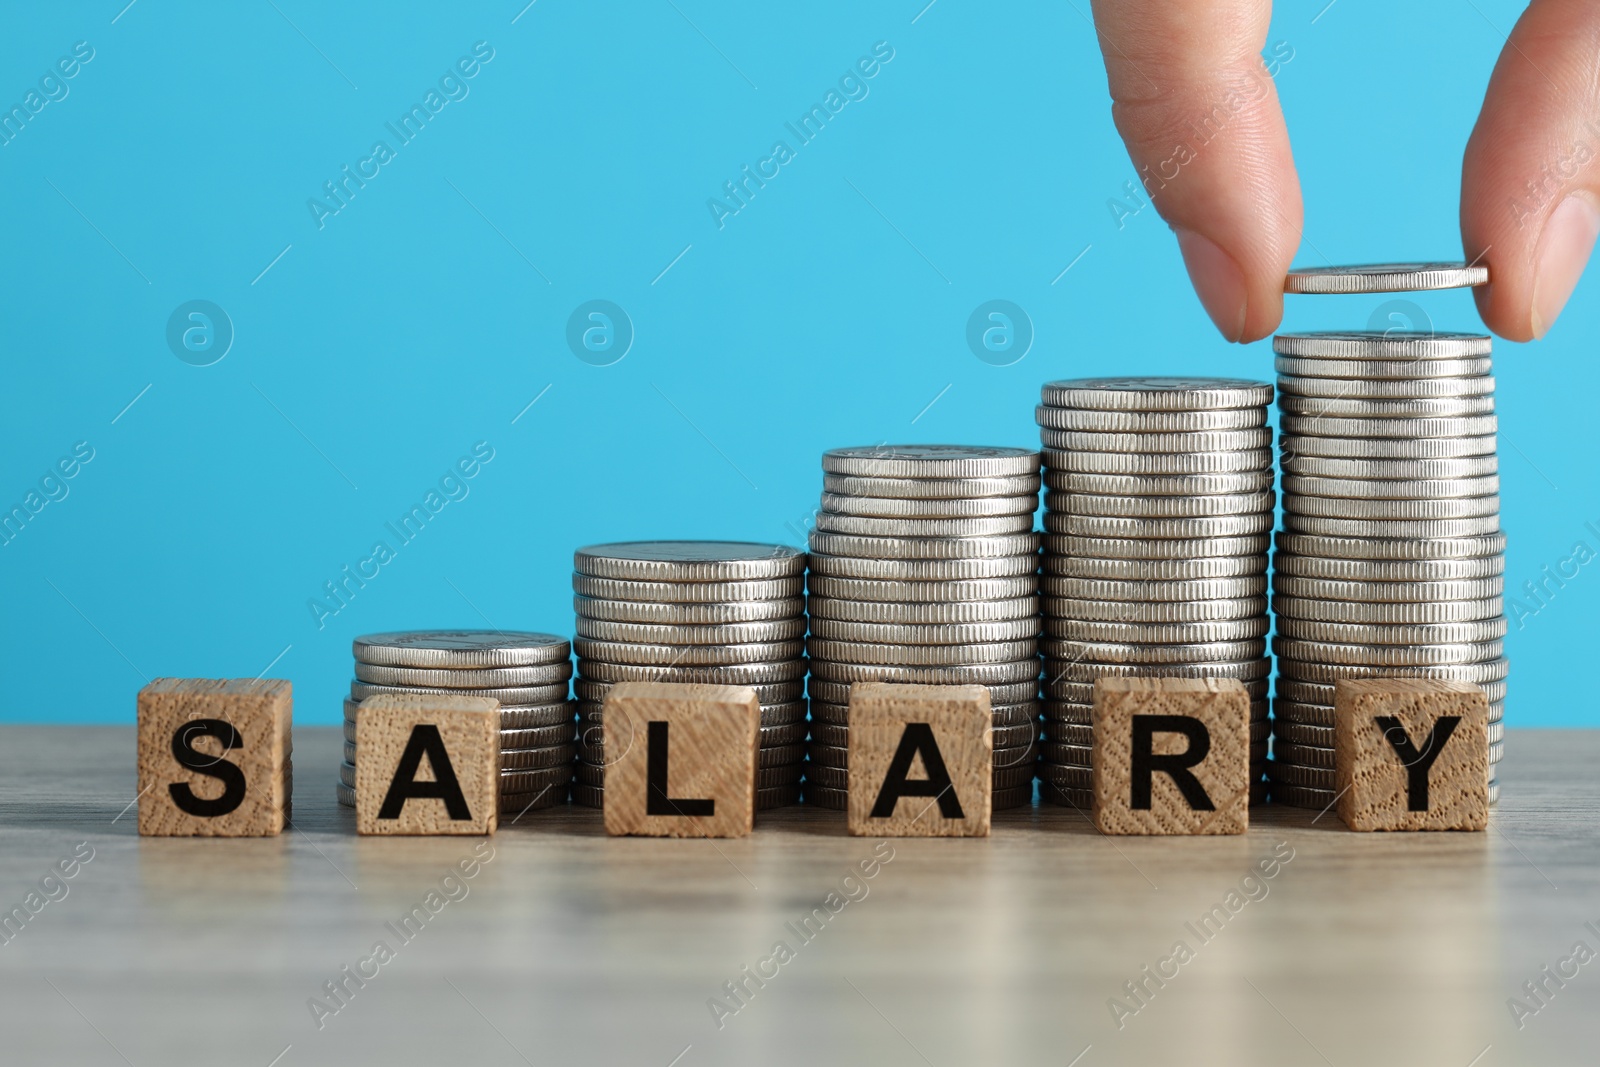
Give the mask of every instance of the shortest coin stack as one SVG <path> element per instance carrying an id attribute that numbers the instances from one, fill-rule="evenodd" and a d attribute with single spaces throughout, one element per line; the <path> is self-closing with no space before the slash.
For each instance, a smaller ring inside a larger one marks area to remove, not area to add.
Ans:
<path id="1" fill-rule="evenodd" d="M 621 754 L 605 751 L 604 700 L 612 685 L 629 680 L 751 686 L 762 707 L 756 805 L 763 810 L 795 803 L 799 798 L 806 730 L 803 587 L 807 555 L 799 549 L 779 544 L 710 541 L 648 541 L 587 546 L 575 552 L 574 598 L 579 679 L 576 683 L 581 728 L 575 802 L 603 808 L 606 766 Z"/>
<path id="2" fill-rule="evenodd" d="M 566 803 L 573 770 L 575 729 L 573 705 L 569 698 L 570 646 L 568 639 L 543 632 L 461 631 L 392 632 L 361 636 L 353 642 L 356 676 L 344 706 L 344 755 L 337 795 L 340 804 L 355 804 L 356 717 L 359 701 L 382 692 L 488 697 L 499 701 L 501 756 L 501 813 L 513 815 Z"/>

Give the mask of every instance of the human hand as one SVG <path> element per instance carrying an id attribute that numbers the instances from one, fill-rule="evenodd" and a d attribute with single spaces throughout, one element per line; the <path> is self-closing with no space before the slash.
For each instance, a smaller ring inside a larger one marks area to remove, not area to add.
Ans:
<path id="1" fill-rule="evenodd" d="M 1094 0 L 1095 19 L 1113 101 L 1113 117 L 1152 201 L 1174 230 L 1195 290 L 1214 323 L 1228 340 L 1250 342 L 1271 334 L 1281 321 L 1283 280 L 1300 242 L 1303 217 L 1299 184 L 1275 87 L 1261 57 L 1271 15 L 1270 0 Z M 1475 290 L 1481 314 L 1492 331 L 1513 340 L 1530 340 L 1547 332 L 1577 284 L 1600 230 L 1600 4 L 1592 0 L 1534 0 L 1518 22 L 1496 66 L 1477 125 L 1465 149 L 1460 219 L 1466 259 L 1489 265 L 1491 283 Z"/>

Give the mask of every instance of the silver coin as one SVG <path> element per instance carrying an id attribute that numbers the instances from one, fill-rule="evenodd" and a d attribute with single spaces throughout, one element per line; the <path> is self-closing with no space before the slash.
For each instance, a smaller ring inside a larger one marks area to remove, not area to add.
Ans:
<path id="1" fill-rule="evenodd" d="M 815 553 L 877 559 L 918 560 L 936 560 L 986 558 L 1031 554 L 1039 551 L 1039 534 L 1030 532 L 991 536 L 944 537 L 926 536 L 870 537 L 842 534 L 813 530 L 810 535 L 810 546 Z"/>
<path id="2" fill-rule="evenodd" d="M 1311 456 L 1327 458 L 1368 459 L 1448 459 L 1494 454 L 1496 444 L 1494 435 L 1483 436 L 1403 439 L 1364 437 L 1308 436 L 1290 436 L 1286 434 L 1280 441 L 1282 453 L 1286 456 Z"/>
<path id="3" fill-rule="evenodd" d="M 1046 640 L 1068 642 L 1123 642 L 1139 644 L 1187 644 L 1241 641 L 1265 636 L 1271 626 L 1268 618 L 1263 614 L 1250 618 L 1227 620 L 1180 622 L 1175 623 L 1085 620 L 1059 618 L 1052 620 Z"/>
<path id="4" fill-rule="evenodd" d="M 804 638 L 778 642 L 708 645 L 675 645 L 601 641 L 579 637 L 573 643 L 582 663 L 596 661 L 611 664 L 632 664 L 662 666 L 700 666 L 773 663 L 794 659 L 804 654 Z"/>
<path id="5" fill-rule="evenodd" d="M 1098 662 L 1078 660 L 1046 661 L 1044 665 L 1045 690 L 1060 682 L 1092 683 L 1102 677 L 1145 677 L 1231 678 L 1243 681 L 1266 679 L 1271 671 L 1272 663 L 1263 657 L 1253 657 L 1245 660 L 1159 664 Z"/>
<path id="6" fill-rule="evenodd" d="M 1254 659 L 1265 655 L 1266 643 L 1263 639 L 1231 640 L 1224 641 L 1152 644 L 1122 641 L 1096 641 L 1061 639 L 1046 636 L 1039 640 L 1040 651 L 1048 658 L 1102 664 L 1152 665 L 1159 664 L 1193 664 Z"/>
<path id="7" fill-rule="evenodd" d="M 380 633 L 364 635 L 353 640 L 353 654 L 357 661 L 374 665 L 420 668 L 503 668 L 546 665 L 566 662 L 571 654 L 566 637 L 541 632 L 461 630 L 431 630 Z"/>
<path id="8" fill-rule="evenodd" d="M 1045 493 L 1045 507 L 1054 512 L 1090 516 L 1155 518 L 1194 517 L 1270 513 L 1277 499 L 1272 491 L 1215 495 L 1137 497 L 1067 493 L 1052 490 Z"/>
<path id="9" fill-rule="evenodd" d="M 1276 681 L 1274 691 L 1277 698 L 1293 703 L 1322 705 L 1331 708 L 1335 705 L 1336 682 L 1321 683 L 1300 681 L 1280 676 Z M 1503 707 L 1508 687 L 1505 680 L 1477 683 L 1491 704 Z"/>
<path id="10" fill-rule="evenodd" d="M 955 445 L 885 445 L 833 449 L 823 453 L 822 462 L 823 472 L 855 476 L 913 478 L 986 478 L 1021 476 L 1035 473 L 1039 469 L 1037 452 L 1020 448 Z"/>
<path id="11" fill-rule="evenodd" d="M 1031 553 L 1017 556 L 948 560 L 882 560 L 815 554 L 811 557 L 811 572 L 812 576 L 895 581 L 937 581 L 1004 578 L 1033 574 L 1038 570 L 1039 556 Z"/>
<path id="12" fill-rule="evenodd" d="M 1195 453 L 1251 450 L 1271 447 L 1273 440 L 1273 429 L 1265 426 L 1246 430 L 1185 433 L 1121 433 L 1040 429 L 1041 445 L 1052 450 L 1081 450 L 1151 454 L 1166 453 Z"/>
<path id="13" fill-rule="evenodd" d="M 1028 658 L 1017 662 L 929 666 L 852 664 L 818 660 L 811 664 L 812 676 L 821 680 L 843 682 L 866 681 L 900 682 L 923 684 L 977 684 L 986 685 L 1012 683 L 1036 680 L 1040 671 L 1038 659 Z"/>
<path id="14" fill-rule="evenodd" d="M 1499 514 L 1476 518 L 1433 520 L 1372 520 L 1308 517 L 1285 512 L 1284 525 L 1286 531 L 1336 537 L 1365 538 L 1418 539 L 1426 540 L 1476 536 L 1499 532 Z"/>
<path id="15" fill-rule="evenodd" d="M 1320 359 L 1279 355 L 1274 358 L 1275 369 L 1280 377 L 1339 379 L 1366 381 L 1400 380 L 1405 381 L 1440 378 L 1469 378 L 1487 376 L 1492 372 L 1492 357 L 1478 357 L 1454 359 L 1408 359 L 1386 360 Z"/>
<path id="16" fill-rule="evenodd" d="M 824 474 L 823 492 L 862 496 L 928 500 L 937 499 L 971 499 L 983 497 L 1006 497 L 1036 494 L 1041 485 L 1039 473 L 992 478 L 896 478 Z"/>
<path id="17" fill-rule="evenodd" d="M 1496 495 L 1486 496 L 1414 499 L 1331 497 L 1286 493 L 1284 499 L 1285 511 L 1291 515 L 1364 520 L 1405 521 L 1443 520 L 1497 516 L 1500 509 L 1500 498 Z"/>
<path id="18" fill-rule="evenodd" d="M 774 579 L 743 581 L 649 581 L 603 578 L 574 573 L 572 578 L 574 593 L 588 598 L 631 601 L 685 603 L 700 603 L 751 600 L 770 600 L 795 596 L 804 590 L 804 577 L 799 575 Z"/>
<path id="19" fill-rule="evenodd" d="M 767 684 L 804 678 L 806 665 L 803 659 L 795 658 L 779 662 L 697 666 L 669 666 L 607 663 L 602 661 L 580 660 L 580 672 L 586 679 L 609 682 L 637 681 L 684 682 L 731 685 Z"/>
<path id="20" fill-rule="evenodd" d="M 784 598 L 705 603 L 648 602 L 598 599 L 582 596 L 574 597 L 574 611 L 581 618 L 660 625 L 702 625 L 736 623 L 796 618 L 803 616 L 805 609 L 804 596 L 795 595 Z"/>
<path id="21" fill-rule="evenodd" d="M 1273 558 L 1273 567 L 1278 574 L 1298 577 L 1356 581 L 1433 581 L 1486 578 L 1502 575 L 1506 566 L 1503 554 L 1467 559 L 1431 560 L 1354 560 L 1324 557 L 1301 556 L 1280 552 Z"/>
<path id="22" fill-rule="evenodd" d="M 1043 688 L 1045 695 L 1052 700 L 1088 705 L 1092 705 L 1095 682 L 1080 682 L 1054 681 L 1046 684 Z M 1269 680 L 1263 676 L 1252 680 L 1241 680 L 1240 684 L 1244 689 L 1254 705 L 1263 703 L 1267 699 L 1269 692 Z"/>
<path id="23" fill-rule="evenodd" d="M 1093 774 L 1089 767 L 1044 763 L 1039 768 L 1038 776 L 1042 782 L 1053 786 L 1071 789 L 1093 790 Z"/>
<path id="24" fill-rule="evenodd" d="M 1054 636 L 1067 636 L 1057 625 L 1057 620 L 1062 619 L 1129 622 L 1134 623 L 1183 623 L 1249 619 L 1253 617 L 1266 618 L 1268 603 L 1265 596 L 1241 596 L 1232 598 L 1173 601 L 1139 601 L 1125 602 L 1110 599 L 1043 597 L 1040 603 L 1046 629 Z"/>
<path id="25" fill-rule="evenodd" d="M 1264 426 L 1267 420 L 1267 405 L 1221 410 L 1178 411 L 1102 411 L 1039 405 L 1036 409 L 1036 421 L 1040 427 L 1052 430 L 1109 433 L 1161 434 L 1246 430 Z"/>
<path id="26" fill-rule="evenodd" d="M 1323 536 L 1280 531 L 1276 538 L 1279 553 L 1353 560 L 1414 560 L 1461 559 L 1500 555 L 1506 550 L 1505 534 L 1499 532 L 1472 537 L 1451 537 L 1431 539 L 1378 539 Z"/>
<path id="27" fill-rule="evenodd" d="M 1036 724 L 1039 714 L 1039 704 L 1036 698 L 1035 683 L 1031 682 L 985 687 L 991 696 L 991 712 L 993 725 L 997 728 Z M 810 703 L 813 726 L 818 722 L 849 726 L 848 703 L 849 683 L 823 683 L 813 680 L 813 685 L 827 687 L 817 692 L 824 692 L 843 699 L 825 700 L 815 695 Z M 1019 691 L 1029 699 L 1021 702 L 1000 703 L 995 695 L 1013 695 Z"/>
<path id="28" fill-rule="evenodd" d="M 848 664 L 908 666 L 947 666 L 985 664 L 1007 664 L 1037 655 L 1037 640 L 1029 639 L 979 644 L 938 645 L 875 644 L 813 637 L 807 641 L 807 651 L 813 661 L 826 661 L 833 664 Z"/>
<path id="29" fill-rule="evenodd" d="M 1503 657 L 1477 662 L 1425 665 L 1381 666 L 1314 661 L 1288 657 L 1280 659 L 1277 665 L 1280 675 L 1293 680 L 1329 684 L 1333 684 L 1342 679 L 1386 677 L 1407 677 L 1444 679 L 1479 684 L 1501 681 L 1507 678 L 1509 664 Z"/>
<path id="30" fill-rule="evenodd" d="M 1195 411 L 1262 406 L 1270 403 L 1273 397 L 1272 387 L 1267 383 L 1245 379 L 1126 376 L 1052 381 L 1042 387 L 1041 399 L 1044 405 L 1105 411 Z"/>
<path id="31" fill-rule="evenodd" d="M 390 686 L 414 686 L 439 689 L 462 690 L 486 688 L 501 689 L 529 686 L 542 686 L 564 681 L 572 675 L 571 663 L 565 659 L 557 663 L 529 666 L 490 668 L 420 668 L 387 666 L 356 662 L 353 667 L 356 679 L 362 682 Z"/>
<path id="32" fill-rule="evenodd" d="M 1331 622 L 1283 617 L 1276 619 L 1276 632 L 1280 638 L 1362 645 L 1384 645 L 1474 643 L 1495 640 L 1505 636 L 1507 624 L 1503 615 L 1493 618 L 1455 622 L 1423 623 L 1361 623 Z"/>
<path id="33" fill-rule="evenodd" d="M 1275 637 L 1272 642 L 1273 654 L 1281 658 L 1333 664 L 1384 666 L 1410 666 L 1478 663 L 1503 657 L 1503 640 L 1492 640 L 1470 643 L 1455 643 L 1407 646 L 1352 644 Z"/>
<path id="34" fill-rule="evenodd" d="M 933 602 L 929 603 L 843 600 L 814 595 L 810 598 L 810 613 L 813 619 L 835 619 L 843 621 L 897 624 L 929 624 L 997 622 L 1035 616 L 1038 611 L 1038 598 L 1032 595 L 1003 600 L 986 600 L 959 602 Z"/>
<path id="35" fill-rule="evenodd" d="M 358 701 L 383 693 L 395 694 L 399 693 L 459 697 L 487 698 L 497 700 L 503 707 L 509 705 L 552 705 L 568 699 L 569 686 L 566 681 L 553 684 L 517 687 L 460 689 L 451 688 L 371 683 L 353 680 L 350 686 L 350 697 Z"/>
<path id="36" fill-rule="evenodd" d="M 1278 409 L 1287 414 L 1309 419 L 1341 418 L 1362 419 L 1453 419 L 1491 415 L 1495 409 L 1493 395 L 1426 399 L 1386 399 L 1380 400 L 1342 396 L 1330 397 L 1307 397 L 1285 394 L 1279 396 Z"/>
<path id="37" fill-rule="evenodd" d="M 1261 556 L 1268 551 L 1271 540 L 1266 534 L 1238 537 L 1214 537 L 1199 539 L 1182 539 L 1116 538 L 1047 534 L 1043 539 L 1047 556 L 1052 554 L 1113 560 L 1188 560 L 1219 557 Z"/>
<path id="38" fill-rule="evenodd" d="M 1075 451 L 1045 449 L 1042 454 L 1046 468 L 1052 471 L 1120 475 L 1191 475 L 1267 471 L 1272 467 L 1271 449 L 1262 449 L 1188 454 Z"/>
<path id="39" fill-rule="evenodd" d="M 1273 747 L 1273 758 L 1282 762 L 1299 766 L 1322 768 L 1330 770 L 1334 769 L 1334 751 L 1331 747 L 1325 748 L 1298 744 L 1284 740 L 1275 740 Z"/>
<path id="40" fill-rule="evenodd" d="M 1280 596 L 1273 607 L 1281 621 L 1297 620 L 1368 624 L 1403 624 L 1465 622 L 1502 617 L 1503 601 L 1501 597 L 1461 600 L 1428 600 L 1419 602 L 1377 603 L 1340 600 L 1322 600 Z"/>
<path id="41" fill-rule="evenodd" d="M 941 645 L 1011 641 L 1035 638 L 1040 631 L 1040 619 L 1036 616 L 1016 620 L 980 623 L 915 625 L 856 622 L 817 618 L 811 622 L 812 636 L 825 639 L 888 644 Z"/>
<path id="42" fill-rule="evenodd" d="M 825 513 L 865 517 L 920 519 L 951 519 L 1032 515 L 1038 508 L 1038 494 L 1015 496 L 997 496 L 963 499 L 910 499 L 891 497 L 856 496 L 833 493 L 823 493 L 820 506 Z"/>
<path id="43" fill-rule="evenodd" d="M 1398 438 L 1410 443 L 1417 439 L 1481 437 L 1497 433 L 1497 416 L 1491 414 L 1456 418 L 1368 418 L 1315 416 L 1284 414 L 1280 420 L 1281 431 L 1286 437 L 1304 435 L 1366 439 Z"/>
<path id="44" fill-rule="evenodd" d="M 1035 527 L 1032 511 L 1022 515 L 948 519 L 883 518 L 833 514 L 822 511 L 815 516 L 814 530 L 818 532 L 876 538 L 973 538 L 1026 533 Z"/>
<path id="45" fill-rule="evenodd" d="M 1178 559 L 1107 559 L 1049 554 L 1043 556 L 1044 574 L 1066 577 L 1134 581 L 1151 581 L 1241 577 L 1265 574 L 1267 555 Z"/>
<path id="46" fill-rule="evenodd" d="M 572 779 L 571 763 L 567 765 L 539 769 L 519 770 L 502 770 L 500 774 L 500 786 L 502 794 L 507 793 L 518 794 L 537 793 L 547 789 L 555 789 L 566 785 Z"/>
<path id="47" fill-rule="evenodd" d="M 1330 767 L 1309 767 L 1288 763 L 1280 759 L 1273 759 L 1267 767 L 1267 777 L 1276 785 L 1280 783 L 1293 786 L 1308 787 L 1326 791 L 1333 797 L 1336 786 L 1336 772 Z"/>
<path id="48" fill-rule="evenodd" d="M 1044 527 L 1048 533 L 1082 537 L 1157 539 L 1183 539 L 1236 538 L 1270 531 L 1274 525 L 1274 517 L 1271 512 L 1245 515 L 1230 515 L 1192 518 L 1154 519 L 1115 517 L 1081 516 L 1050 512 L 1044 515 Z"/>
<path id="49" fill-rule="evenodd" d="M 508 750 L 542 748 L 572 742 L 576 734 L 575 721 L 570 720 L 556 725 L 539 728 L 500 730 L 500 741 L 503 751 Z"/>
<path id="50" fill-rule="evenodd" d="M 566 805 L 568 798 L 568 788 L 559 785 L 556 787 L 543 789 L 532 793 L 510 793 L 502 792 L 499 799 L 499 815 L 511 817 L 509 821 L 502 820 L 500 826 L 514 824 L 521 816 L 531 811 L 543 810 Z"/>
<path id="51" fill-rule="evenodd" d="M 1376 459 L 1330 458 L 1300 455 L 1283 456 L 1286 483 L 1289 476 L 1315 476 L 1327 478 L 1400 481 L 1415 481 L 1469 479 L 1495 475 L 1498 471 L 1498 457 L 1493 454 L 1479 456 L 1438 459 Z"/>
<path id="52" fill-rule="evenodd" d="M 500 705 L 499 724 L 502 731 L 541 728 L 571 722 L 574 708 L 570 701 L 543 705 Z"/>
<path id="53" fill-rule="evenodd" d="M 1370 479 L 1354 477 L 1315 477 L 1289 473 L 1284 475 L 1283 488 L 1286 498 L 1291 494 L 1313 496 L 1358 499 L 1409 500 L 1434 500 L 1493 496 L 1499 492 L 1500 480 L 1497 474 L 1478 477 L 1458 477 L 1434 479 Z"/>
<path id="54" fill-rule="evenodd" d="M 805 694 L 804 680 L 790 679 L 776 682 L 752 682 L 730 683 L 748 685 L 754 690 L 763 708 L 763 722 L 769 709 L 787 707 L 793 702 L 801 700 Z M 614 681 L 578 677 L 573 680 L 573 691 L 579 701 L 599 704 L 603 702 Z M 663 679 L 656 679 L 678 681 L 683 679 Z"/>
<path id="55" fill-rule="evenodd" d="M 1101 474 L 1047 469 L 1043 480 L 1047 487 L 1061 492 L 1111 496 L 1216 496 L 1270 490 L 1274 483 L 1274 472 L 1269 469 L 1229 473 L 1160 475 L 1156 474 Z"/>
<path id="56" fill-rule="evenodd" d="M 596 640 L 671 645 L 739 644 L 781 641 L 803 637 L 808 629 L 803 616 L 773 620 L 700 625 L 678 625 L 620 622 L 579 617 L 576 621 L 577 636 Z"/>
<path id="57" fill-rule="evenodd" d="M 570 764 L 575 756 L 575 745 L 571 742 L 564 744 L 538 748 L 516 749 L 501 748 L 499 768 L 503 771 L 517 771 L 550 768 Z"/>
<path id="58" fill-rule="evenodd" d="M 1277 380 L 1280 402 L 1287 396 L 1303 397 L 1347 398 L 1385 401 L 1477 397 L 1491 396 L 1495 390 L 1495 378 L 1485 374 L 1476 377 L 1396 379 L 1366 379 L 1311 377 L 1280 375 Z"/>
<path id="59" fill-rule="evenodd" d="M 773 579 L 803 574 L 806 564 L 805 551 L 787 545 L 744 542 L 683 540 L 679 541 L 646 541 L 591 545 L 578 549 L 573 556 L 576 573 L 602 578 L 671 582 L 736 581 Z"/>
<path id="60" fill-rule="evenodd" d="M 1431 359 L 1485 356 L 1491 354 L 1492 338 L 1482 334 L 1424 331 L 1319 331 L 1277 334 L 1273 338 L 1274 354 L 1319 358 L 1351 359 Z"/>
<path id="61" fill-rule="evenodd" d="M 875 581 L 868 579 L 834 578 L 818 575 L 809 576 L 811 595 L 846 600 L 909 602 L 942 602 L 1008 599 L 1032 595 L 1038 589 L 1038 576 L 1033 573 L 1013 577 L 939 581 Z"/>
<path id="62" fill-rule="evenodd" d="M 1480 286 L 1489 283 L 1488 266 L 1461 262 L 1419 262 L 1337 266 L 1291 269 L 1286 276 L 1284 292 L 1314 294 L 1390 293 L 1448 289 Z"/>
<path id="63" fill-rule="evenodd" d="M 1090 599 L 1111 602 L 1120 605 L 1126 602 L 1193 601 L 1232 599 L 1264 596 L 1268 587 L 1265 575 L 1226 578 L 1159 581 L 1127 581 L 1084 579 L 1046 575 L 1040 579 L 1041 590 L 1048 596 L 1075 599 Z"/>

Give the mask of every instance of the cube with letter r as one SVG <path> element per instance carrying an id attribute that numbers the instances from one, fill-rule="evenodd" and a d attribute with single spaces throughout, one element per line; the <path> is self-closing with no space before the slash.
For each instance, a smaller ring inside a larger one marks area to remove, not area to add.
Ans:
<path id="1" fill-rule="evenodd" d="M 850 834 L 885 836 L 987 836 L 990 831 L 992 812 L 993 755 L 992 714 L 988 689 L 978 685 L 930 685 L 855 681 L 850 688 L 849 705 L 847 826 Z"/>
<path id="2" fill-rule="evenodd" d="M 1385 679 L 1339 680 L 1335 686 L 1335 761 L 1336 803 L 1340 818 L 1351 830 L 1485 830 L 1488 817 L 1488 700 L 1483 688 L 1468 683 L 1430 679 L 1391 678 Z"/>
<path id="3" fill-rule="evenodd" d="M 231 680 L 159 678 L 140 690 L 137 701 L 138 833 L 149 836 L 270 836 L 280 833 L 288 819 L 291 788 L 292 686 L 287 680 Z"/>
<path id="4" fill-rule="evenodd" d="M 1103 834 L 1164 835 L 1243 834 L 1248 828 L 1250 734 L 1248 693 L 1238 680 L 1138 677 L 1102 678 L 1095 681 L 1091 749 L 1094 821 Z"/>
<path id="5" fill-rule="evenodd" d="M 478 835 L 496 832 L 498 821 L 500 770 L 499 701 L 465 692 L 460 695 L 380 694 L 365 698 L 356 710 L 356 813 L 358 834 L 415 835 Z"/>

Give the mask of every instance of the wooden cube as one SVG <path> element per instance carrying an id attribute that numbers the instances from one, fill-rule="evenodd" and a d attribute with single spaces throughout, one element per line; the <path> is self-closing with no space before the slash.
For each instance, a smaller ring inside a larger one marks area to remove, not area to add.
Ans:
<path id="1" fill-rule="evenodd" d="M 137 699 L 138 833 L 153 836 L 269 836 L 278 834 L 288 822 L 291 790 L 292 685 L 286 680 L 228 680 L 160 678 L 141 689 Z"/>
<path id="2" fill-rule="evenodd" d="M 612 686 L 603 705 L 603 742 L 606 759 L 604 817 L 607 834 L 677 837 L 732 837 L 750 834 L 754 819 L 760 707 L 755 691 L 747 686 L 646 682 L 627 682 Z"/>
<path id="3" fill-rule="evenodd" d="M 988 689 L 978 685 L 939 685 L 857 682 L 850 688 L 848 748 L 848 831 L 854 835 L 895 836 L 987 836 L 990 831 L 992 808 L 993 750 L 992 716 Z"/>
<path id="4" fill-rule="evenodd" d="M 1250 703 L 1247 690 L 1238 680 L 1134 677 L 1098 679 L 1094 687 L 1092 767 L 1094 821 L 1108 835 L 1169 835 L 1242 834 L 1248 829 L 1250 732 Z"/>
<path id="5" fill-rule="evenodd" d="M 1350 830 L 1485 830 L 1488 822 L 1488 699 L 1477 685 L 1443 680 L 1391 678 L 1337 681 L 1335 688 L 1334 758 L 1338 815 Z"/>
<path id="6" fill-rule="evenodd" d="M 496 700 L 464 693 L 460 695 L 382 694 L 365 698 L 357 709 L 356 817 L 358 833 L 400 835 L 477 835 L 494 833 L 498 824 L 500 764 L 499 704 Z"/>

